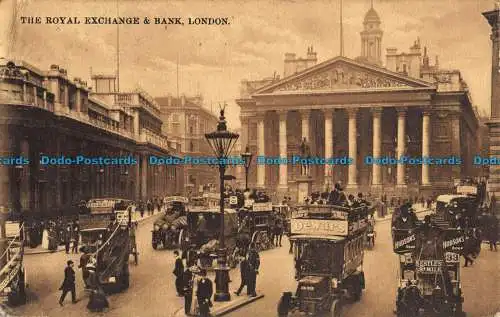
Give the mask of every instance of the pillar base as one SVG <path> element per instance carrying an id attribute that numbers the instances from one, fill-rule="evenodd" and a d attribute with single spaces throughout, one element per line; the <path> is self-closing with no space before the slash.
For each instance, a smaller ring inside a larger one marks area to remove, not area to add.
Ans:
<path id="1" fill-rule="evenodd" d="M 383 191 L 384 192 L 382 184 L 372 184 L 370 187 L 371 194 L 376 197 L 382 195 Z"/>
<path id="2" fill-rule="evenodd" d="M 356 197 L 357 197 L 357 193 L 359 190 L 359 184 L 347 184 L 345 188 L 345 191 L 352 194 Z"/>
<path id="3" fill-rule="evenodd" d="M 397 184 L 395 187 L 395 193 L 400 196 L 402 197 L 406 197 L 408 193 L 408 185 L 406 184 Z"/>

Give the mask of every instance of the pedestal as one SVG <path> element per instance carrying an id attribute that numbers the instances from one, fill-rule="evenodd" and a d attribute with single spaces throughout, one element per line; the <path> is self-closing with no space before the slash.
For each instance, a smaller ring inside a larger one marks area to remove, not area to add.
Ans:
<path id="1" fill-rule="evenodd" d="M 229 275 L 230 268 L 227 266 L 226 255 L 226 250 L 219 250 L 218 266 L 215 268 L 216 278 L 215 276 L 216 291 L 214 297 L 214 301 L 218 302 L 229 301 L 231 300 L 229 289 L 230 276 Z"/>
<path id="2" fill-rule="evenodd" d="M 309 176 L 301 176 L 296 180 L 297 186 L 297 202 L 300 203 L 304 203 L 304 199 L 308 197 L 311 193 L 312 189 L 312 185 L 313 179 Z"/>

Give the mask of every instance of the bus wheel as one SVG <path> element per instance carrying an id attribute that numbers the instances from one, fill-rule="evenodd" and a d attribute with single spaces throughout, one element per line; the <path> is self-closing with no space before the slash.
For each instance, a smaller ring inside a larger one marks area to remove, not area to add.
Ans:
<path id="1" fill-rule="evenodd" d="M 339 299 L 334 299 L 330 308 L 330 317 L 340 317 L 341 315 L 341 304 Z"/>

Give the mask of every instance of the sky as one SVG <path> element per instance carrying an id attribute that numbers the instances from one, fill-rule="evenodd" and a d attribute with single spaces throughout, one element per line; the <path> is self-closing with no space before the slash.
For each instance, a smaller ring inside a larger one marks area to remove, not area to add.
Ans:
<path id="1" fill-rule="evenodd" d="M 226 114 L 231 127 L 239 127 L 239 109 L 234 100 L 238 98 L 241 79 L 254 80 L 272 76 L 274 72 L 282 76 L 284 55 L 287 51 L 304 57 L 311 44 L 318 55 L 318 63 L 339 56 L 340 40 L 340 0 L 325 1 L 317 0 L 249 0 L 245 1 L 205 0 L 168 1 L 124 0 L 114 1 L 99 0 L 55 0 L 17 0 L 17 17 L 11 13 L 13 0 L 0 0 L 0 33 L 9 38 L 8 44 L 0 44 L 0 55 L 24 60 L 44 70 L 54 63 L 67 69 L 70 78 L 79 77 L 90 82 L 90 73 L 113 74 L 116 68 L 117 25 L 85 25 L 21 24 L 20 16 L 63 17 L 107 16 L 135 16 L 141 19 L 141 24 L 120 26 L 120 91 L 141 87 L 153 96 L 161 96 L 182 94 L 191 95 L 199 93 L 204 96 L 206 107 L 217 110 L 219 104 L 228 103 Z M 493 0 L 375 0 L 373 4 L 381 19 L 384 33 L 382 43 L 384 56 L 387 47 L 397 47 L 399 52 L 408 50 L 419 36 L 422 46 L 427 46 L 432 63 L 438 54 L 441 68 L 459 69 L 469 86 L 474 105 L 488 115 L 490 110 L 490 78 L 491 58 L 490 27 L 481 13 L 495 8 Z M 343 10 L 344 40 L 344 55 L 352 59 L 360 55 L 361 44 L 360 35 L 364 15 L 370 7 L 370 0 L 344 0 Z M 188 17 L 227 17 L 231 25 L 187 25 Z M 182 17 L 186 25 L 144 25 L 142 21 L 145 17 Z"/>

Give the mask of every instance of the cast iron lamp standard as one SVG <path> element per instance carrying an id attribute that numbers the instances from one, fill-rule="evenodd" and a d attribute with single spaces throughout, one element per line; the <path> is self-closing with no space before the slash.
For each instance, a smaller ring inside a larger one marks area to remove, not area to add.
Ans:
<path id="1" fill-rule="evenodd" d="M 225 105 L 220 112 L 220 116 L 216 131 L 205 134 L 205 139 L 206 138 L 218 160 L 220 187 L 220 230 L 219 239 L 220 247 L 218 257 L 218 265 L 216 269 L 216 277 L 215 281 L 216 285 L 216 290 L 214 298 L 215 301 L 230 301 L 229 284 L 229 268 L 227 265 L 227 253 L 225 247 L 224 213 L 224 178 L 228 157 L 239 136 L 238 134 L 228 131 L 224 115 Z"/>
<path id="2" fill-rule="evenodd" d="M 249 146 L 247 144 L 245 151 L 246 152 L 241 154 L 241 155 L 244 162 L 245 172 L 245 189 L 247 192 L 249 188 L 248 185 L 248 177 L 250 165 L 252 161 L 253 155 L 249 150 Z"/>

